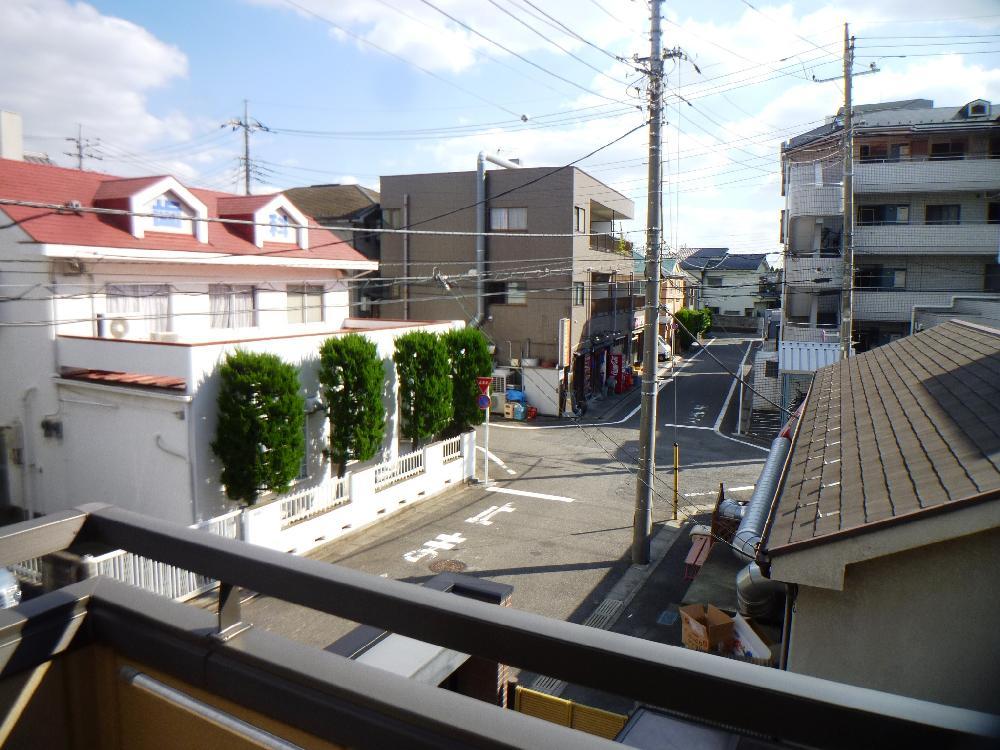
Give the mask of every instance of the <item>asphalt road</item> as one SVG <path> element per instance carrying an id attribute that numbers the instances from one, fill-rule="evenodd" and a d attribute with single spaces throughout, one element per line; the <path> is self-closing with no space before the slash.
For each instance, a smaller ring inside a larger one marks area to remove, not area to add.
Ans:
<path id="1" fill-rule="evenodd" d="M 376 525 L 322 547 L 310 556 L 377 575 L 418 583 L 432 576 L 441 566 L 513 585 L 513 607 L 580 623 L 602 602 L 608 591 L 629 566 L 637 452 L 638 398 L 635 391 L 604 422 L 582 420 L 581 424 L 492 425 L 490 437 L 490 488 L 473 485 L 418 503 Z M 732 496 L 748 498 L 767 451 L 717 433 L 734 380 L 710 355 L 735 372 L 750 342 L 739 339 L 715 339 L 698 356 L 690 356 L 660 391 L 657 422 L 657 475 L 653 513 L 654 523 L 671 523 L 673 491 L 673 441 L 680 446 L 679 523 L 713 505 L 721 480 Z M 353 623 L 264 596 L 245 603 L 244 616 L 256 625 L 317 647 L 325 647 L 353 628 Z"/>

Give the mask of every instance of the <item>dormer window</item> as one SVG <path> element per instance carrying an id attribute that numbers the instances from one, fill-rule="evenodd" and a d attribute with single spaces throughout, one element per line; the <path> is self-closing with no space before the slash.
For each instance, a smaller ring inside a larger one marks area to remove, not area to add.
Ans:
<path id="1" fill-rule="evenodd" d="M 966 105 L 960 112 L 960 115 L 969 118 L 980 118 L 989 116 L 990 112 L 990 102 L 983 100 L 974 100 Z"/>
<path id="2" fill-rule="evenodd" d="M 180 201 L 166 196 L 162 196 L 153 203 L 153 224 L 155 228 L 182 229 L 182 211 Z"/>
<path id="3" fill-rule="evenodd" d="M 275 195 L 230 197 L 219 198 L 217 206 L 220 217 L 233 220 L 237 222 L 230 231 L 237 232 L 260 248 L 266 243 L 288 244 L 303 250 L 308 250 L 308 228 L 309 220 L 282 194 Z"/>
<path id="4" fill-rule="evenodd" d="M 128 211 L 123 224 L 135 238 L 142 239 L 147 232 L 164 232 L 173 234 L 193 236 L 198 242 L 208 243 L 207 207 L 202 201 L 171 176 L 160 177 L 109 179 L 102 182 L 95 196 L 95 206 Z"/>
<path id="5" fill-rule="evenodd" d="M 295 239 L 289 226 L 290 222 L 289 217 L 286 213 L 280 211 L 275 213 L 271 213 L 268 218 L 269 224 L 269 237 L 270 241 L 285 242 L 294 242 Z"/>

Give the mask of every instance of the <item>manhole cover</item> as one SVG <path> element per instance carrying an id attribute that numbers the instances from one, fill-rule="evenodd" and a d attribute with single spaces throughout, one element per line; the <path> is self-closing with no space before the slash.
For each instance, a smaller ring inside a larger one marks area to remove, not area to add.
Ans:
<path id="1" fill-rule="evenodd" d="M 435 573 L 449 572 L 456 573 L 462 572 L 468 567 L 465 563 L 459 560 L 452 559 L 450 560 L 436 560 L 429 565 L 429 569 Z"/>

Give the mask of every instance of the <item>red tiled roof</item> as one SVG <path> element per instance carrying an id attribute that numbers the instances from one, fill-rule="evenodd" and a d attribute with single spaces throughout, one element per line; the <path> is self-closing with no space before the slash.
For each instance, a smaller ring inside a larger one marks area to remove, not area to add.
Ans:
<path id="1" fill-rule="evenodd" d="M 217 204 L 220 216 L 231 216 L 248 215 L 253 213 L 273 199 L 275 194 L 262 195 L 244 196 L 221 197 L 217 199 Z"/>
<path id="2" fill-rule="evenodd" d="M 164 179 L 166 175 L 135 178 L 108 179 L 101 182 L 94 196 L 94 201 L 101 201 L 127 198 L 141 190 Z"/>
<path id="3" fill-rule="evenodd" d="M 249 240 L 245 228 L 218 222 L 209 222 L 208 243 L 201 243 L 193 236 L 150 231 L 141 239 L 134 238 L 119 217 L 89 213 L 60 212 L 43 209 L 0 204 L 0 210 L 19 223 L 20 228 L 37 243 L 157 250 L 177 250 L 250 256 L 263 255 L 273 259 L 294 258 L 334 261 L 368 261 L 347 242 L 325 229 L 309 229 L 309 250 L 285 249 L 283 245 L 258 248 Z M 126 179 L 104 174 L 4 159 L 0 159 L 0 198 L 58 204 L 78 201 L 85 207 L 92 207 L 100 191 L 100 200 L 112 200 L 124 188 L 126 197 L 158 180 L 163 176 Z M 207 206 L 209 217 L 219 217 L 218 203 L 241 198 L 225 193 L 189 187 L 193 194 Z M 274 196 L 250 196 L 249 200 L 270 201 Z"/>
<path id="4" fill-rule="evenodd" d="M 182 392 L 186 390 L 186 382 L 184 378 L 136 373 L 90 369 L 72 369 L 62 372 L 62 378 L 113 385 L 129 386 L 175 390 Z"/>

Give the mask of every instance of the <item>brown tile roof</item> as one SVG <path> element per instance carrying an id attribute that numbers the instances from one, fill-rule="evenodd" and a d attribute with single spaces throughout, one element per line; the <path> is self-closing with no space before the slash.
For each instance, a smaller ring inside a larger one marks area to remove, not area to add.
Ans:
<path id="1" fill-rule="evenodd" d="M 1000 330 L 951 321 L 817 371 L 790 457 L 785 482 L 778 498 L 766 547 L 772 555 L 828 540 L 841 534 L 876 528 L 920 514 L 949 509 L 986 493 L 1000 494 Z"/>
<path id="2" fill-rule="evenodd" d="M 288 189 L 284 193 L 301 211 L 320 220 L 348 219 L 358 213 L 379 203 L 380 194 L 359 185 L 318 185 Z"/>
<path id="3" fill-rule="evenodd" d="M 184 378 L 136 373 L 90 369 L 67 369 L 62 374 L 63 378 L 111 385 L 174 390 L 182 392 L 186 391 L 186 382 Z"/>

